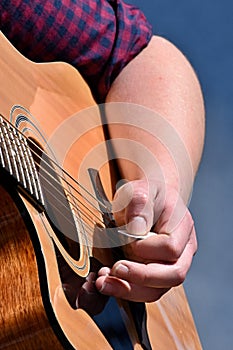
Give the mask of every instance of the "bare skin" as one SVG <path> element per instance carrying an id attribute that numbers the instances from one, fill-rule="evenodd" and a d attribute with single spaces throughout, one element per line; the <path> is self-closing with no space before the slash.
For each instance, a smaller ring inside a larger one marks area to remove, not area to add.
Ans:
<path id="1" fill-rule="evenodd" d="M 202 153 L 204 140 L 204 106 L 201 90 L 196 76 L 187 60 L 176 47 L 163 38 L 153 37 L 148 47 L 141 52 L 136 58 L 125 67 L 113 84 L 105 102 L 129 102 L 148 108 L 163 117 L 164 127 L 172 128 L 174 135 L 178 136 L 187 153 L 192 170 L 192 174 L 184 169 L 181 177 L 177 170 L 177 165 L 167 148 L 159 141 L 157 136 L 137 128 L 133 131 L 125 125 L 116 127 L 109 125 L 112 138 L 121 136 L 125 139 L 133 140 L 150 150 L 159 165 L 157 168 L 153 162 L 148 162 L 143 171 L 134 164 L 142 161 L 143 153 L 138 152 L 132 165 L 124 161 L 118 161 L 124 177 L 130 181 L 117 191 L 115 203 L 123 203 L 130 192 L 130 201 L 123 207 L 118 208 L 115 212 L 116 221 L 120 225 L 127 225 L 128 233 L 144 234 L 151 230 L 157 233 L 143 240 L 136 240 L 124 249 L 127 260 L 118 261 L 114 266 L 102 268 L 96 281 L 96 287 L 102 294 L 111 295 L 129 300 L 150 302 L 158 300 L 162 295 L 172 287 L 180 284 L 185 280 L 197 248 L 197 239 L 193 219 L 187 207 L 187 196 L 191 194 L 194 178 L 198 168 Z M 157 174 L 157 169 L 161 171 L 163 182 Z M 169 137 L 167 141 L 169 143 L 171 134 L 168 132 Z"/>

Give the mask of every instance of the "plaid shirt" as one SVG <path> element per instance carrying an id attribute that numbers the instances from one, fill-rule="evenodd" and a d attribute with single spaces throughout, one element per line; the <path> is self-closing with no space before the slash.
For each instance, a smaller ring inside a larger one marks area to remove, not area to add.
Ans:
<path id="1" fill-rule="evenodd" d="M 125 65 L 147 45 L 152 35 L 151 27 L 140 10 L 133 6 L 126 4 L 121 0 L 0 0 L 0 29 L 19 51 L 32 60 L 37 61 L 52 61 L 59 60 L 68 62 L 77 68 L 90 87 L 97 102 L 103 102 L 113 81 Z"/>

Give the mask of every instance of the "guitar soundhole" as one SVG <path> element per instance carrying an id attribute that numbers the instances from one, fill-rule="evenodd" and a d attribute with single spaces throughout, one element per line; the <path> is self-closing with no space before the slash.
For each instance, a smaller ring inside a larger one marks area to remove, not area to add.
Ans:
<path id="1" fill-rule="evenodd" d="M 70 205 L 61 182 L 64 176 L 59 167 L 54 164 L 50 159 L 37 144 L 34 140 L 28 139 L 29 146 L 32 151 L 32 153 L 38 172 L 44 198 L 47 219 L 60 242 L 71 257 L 76 260 L 79 260 L 80 256 L 80 248 L 78 232 L 79 228 L 76 223 L 73 216 Z"/>

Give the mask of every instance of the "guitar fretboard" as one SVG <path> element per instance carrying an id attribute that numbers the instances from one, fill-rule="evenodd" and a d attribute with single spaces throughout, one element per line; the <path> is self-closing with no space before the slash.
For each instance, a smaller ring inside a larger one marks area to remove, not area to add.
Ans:
<path id="1" fill-rule="evenodd" d="M 32 153 L 27 141 L 27 138 L 9 123 L 5 118 L 0 115 L 0 167 L 6 171 L 8 175 L 16 181 L 19 187 L 32 197 L 39 205 L 44 205 L 43 196 L 37 169 L 33 158 Z"/>

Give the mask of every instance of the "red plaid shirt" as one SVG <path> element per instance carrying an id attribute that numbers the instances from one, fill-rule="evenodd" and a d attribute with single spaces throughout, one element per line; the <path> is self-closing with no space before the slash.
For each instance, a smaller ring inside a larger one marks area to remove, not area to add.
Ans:
<path id="1" fill-rule="evenodd" d="M 36 61 L 50 61 L 59 60 L 68 62 L 77 68 L 90 87 L 97 102 L 103 102 L 113 81 L 125 65 L 147 45 L 152 35 L 151 27 L 140 10 L 133 6 L 126 4 L 121 0 L 0 0 L 0 28 L 17 49 L 30 59 Z"/>

